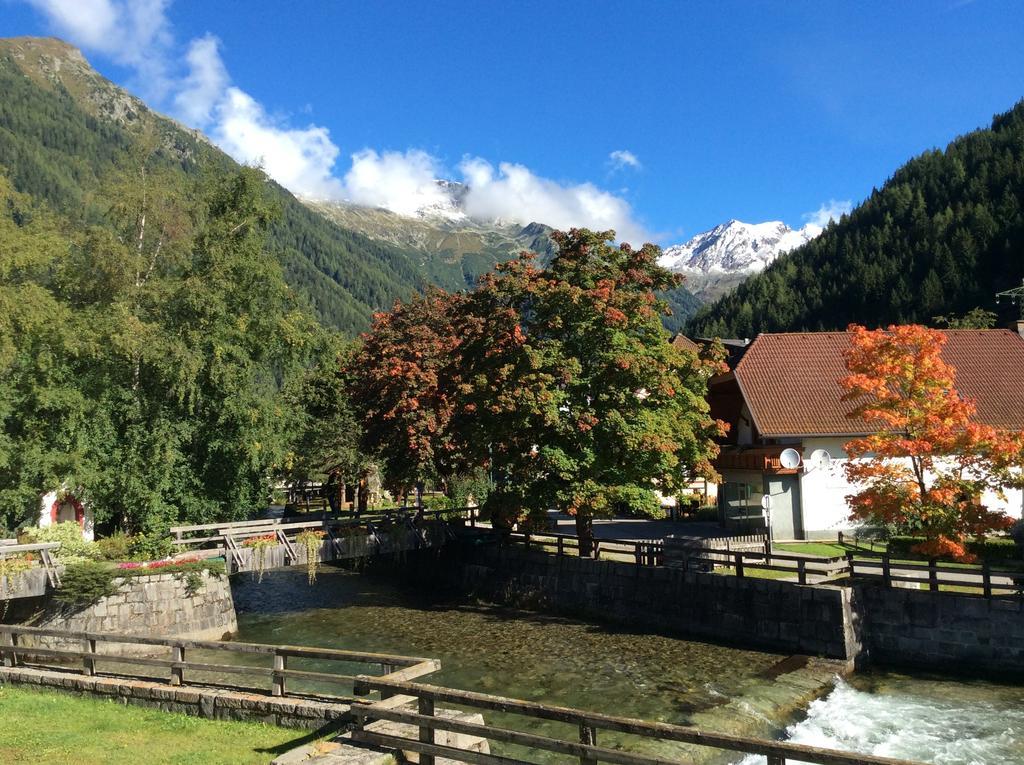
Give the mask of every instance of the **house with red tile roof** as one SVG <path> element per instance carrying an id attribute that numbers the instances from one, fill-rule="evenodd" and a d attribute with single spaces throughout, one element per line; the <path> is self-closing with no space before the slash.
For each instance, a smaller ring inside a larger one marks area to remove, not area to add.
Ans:
<path id="1" fill-rule="evenodd" d="M 838 531 L 850 529 L 846 496 L 854 490 L 845 478 L 845 442 L 873 431 L 870 424 L 849 416 L 855 402 L 843 401 L 840 381 L 847 373 L 842 355 L 851 340 L 846 332 L 761 334 L 752 342 L 732 371 L 711 379 L 708 392 L 712 415 L 731 425 L 715 465 L 722 478 L 718 493 L 723 522 L 732 527 L 756 529 L 769 522 L 774 539 L 834 538 Z M 1000 429 L 1024 432 L 1024 335 L 1005 329 L 979 330 L 947 330 L 941 357 L 956 370 L 956 391 L 977 403 L 976 420 Z M 1005 498 L 986 496 L 981 500 L 991 508 L 1003 509 L 1015 517 L 1022 517 L 1022 492 L 1010 491 Z"/>

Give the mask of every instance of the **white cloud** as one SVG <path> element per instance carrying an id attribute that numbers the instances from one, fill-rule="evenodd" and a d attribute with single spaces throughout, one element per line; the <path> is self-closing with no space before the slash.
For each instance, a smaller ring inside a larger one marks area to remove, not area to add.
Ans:
<path id="1" fill-rule="evenodd" d="M 619 240 L 641 245 L 649 235 L 636 219 L 628 202 L 589 183 L 566 185 L 536 175 L 523 165 L 503 162 L 496 169 L 484 159 L 466 157 L 459 167 L 469 190 L 464 202 L 466 211 L 471 217 L 508 219 L 522 223 L 541 222 L 560 229 L 583 227 L 599 230 L 615 229 Z"/>
<path id="2" fill-rule="evenodd" d="M 642 165 L 638 158 L 633 152 L 624 149 L 612 151 L 609 155 L 609 163 L 613 171 L 622 170 L 627 168 L 631 168 L 637 170 L 642 169 Z"/>
<path id="3" fill-rule="evenodd" d="M 331 140 L 327 128 L 311 125 L 305 128 L 292 128 L 275 123 L 258 102 L 245 92 L 230 86 L 215 110 L 215 122 L 211 137 L 226 151 L 240 162 L 262 164 L 266 173 L 279 183 L 296 193 L 319 198 L 341 198 L 344 186 L 333 174 L 333 166 L 340 150 Z"/>
<path id="4" fill-rule="evenodd" d="M 806 213 L 802 215 L 802 219 L 810 226 L 820 229 L 824 229 L 832 220 L 838 220 L 841 216 L 850 212 L 852 208 L 852 202 L 849 200 L 839 200 L 831 199 L 827 202 L 822 204 L 817 211 Z"/>
<path id="5" fill-rule="evenodd" d="M 200 126 L 207 126 L 213 117 L 213 111 L 218 102 L 225 96 L 230 79 L 219 52 L 219 41 L 213 36 L 209 34 L 191 41 L 186 57 L 189 68 L 189 73 L 182 83 L 174 98 L 174 103 L 177 114 L 189 125 Z"/>
<path id="6" fill-rule="evenodd" d="M 26 0 L 43 13 L 58 33 L 87 50 L 98 52 L 134 70 L 140 89 L 154 106 L 167 105 L 186 124 L 206 130 L 212 139 L 239 162 L 260 163 L 272 178 L 295 193 L 319 198 L 346 199 L 361 205 L 382 206 L 406 216 L 427 205 L 444 205 L 448 198 L 434 180 L 446 176 L 442 162 L 419 149 L 377 152 L 369 147 L 352 155 L 352 165 L 340 179 L 333 170 L 340 151 L 326 127 L 311 124 L 299 129 L 273 117 L 252 96 L 232 84 L 220 53 L 218 39 L 210 34 L 191 40 L 181 62 L 166 12 L 170 0 Z M 621 240 L 640 245 L 649 237 L 626 200 L 589 183 L 565 184 L 541 177 L 522 165 L 504 162 L 495 167 L 480 158 L 465 158 L 459 167 L 469 187 L 464 200 L 467 215 L 485 219 L 500 218 L 523 223 L 542 222 L 557 228 L 585 227 L 601 230 L 614 229 Z M 608 155 L 614 169 L 642 167 L 634 153 L 622 149 Z"/>
<path id="7" fill-rule="evenodd" d="M 374 207 L 382 207 L 403 215 L 412 215 L 420 208 L 430 205 L 443 205 L 447 200 L 447 196 L 435 181 L 444 174 L 439 161 L 424 151 L 414 149 L 404 152 L 384 152 L 379 154 L 372 149 L 365 149 L 352 155 L 352 165 L 343 180 L 345 198 L 356 204 Z"/>
<path id="8" fill-rule="evenodd" d="M 117 63 L 135 69 L 139 87 L 148 98 L 162 101 L 173 84 L 167 73 L 167 55 L 173 39 L 165 12 L 170 0 L 27 0 L 30 4 L 43 13 L 58 33 L 77 45 L 103 53 Z"/>

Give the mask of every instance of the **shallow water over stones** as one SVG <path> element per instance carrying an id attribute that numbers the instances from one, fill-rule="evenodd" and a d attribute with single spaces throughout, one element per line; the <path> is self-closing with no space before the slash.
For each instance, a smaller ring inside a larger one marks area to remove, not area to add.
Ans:
<path id="1" fill-rule="evenodd" d="M 647 720 L 699 725 L 710 730 L 768 737 L 792 736 L 795 740 L 852 750 L 858 740 L 881 741 L 873 751 L 880 754 L 902 738 L 901 727 L 920 753 L 900 750 L 902 756 L 948 765 L 1024 762 L 1024 754 L 1008 761 L 1007 752 L 1024 752 L 1024 734 L 1019 716 L 1024 690 L 983 683 L 946 683 L 939 691 L 933 681 L 880 672 L 839 682 L 832 663 L 796 661 L 782 655 L 702 643 L 466 601 L 366 575 L 331 569 L 321 571 L 316 585 L 307 587 L 305 571 L 273 571 L 259 584 L 244 576 L 235 579 L 234 590 L 241 640 L 321 646 L 439 658 L 443 670 L 423 679 L 427 682 Z M 672 744 L 606 735 L 599 743 L 693 761 L 738 761 Z M 929 712 L 963 729 L 963 739 L 979 724 L 985 730 L 977 736 L 999 746 L 943 747 L 940 734 L 948 733 L 949 725 L 928 719 Z M 532 732 L 571 737 L 577 732 L 559 724 L 530 721 Z M 524 719 L 487 713 L 487 722 L 523 728 Z M 559 758 L 531 756 L 538 762 L 559 762 Z M 509 747 L 495 746 L 493 751 L 522 754 Z M 959 698 L 949 688 L 970 688 Z M 855 710 L 846 724 L 845 710 Z"/>

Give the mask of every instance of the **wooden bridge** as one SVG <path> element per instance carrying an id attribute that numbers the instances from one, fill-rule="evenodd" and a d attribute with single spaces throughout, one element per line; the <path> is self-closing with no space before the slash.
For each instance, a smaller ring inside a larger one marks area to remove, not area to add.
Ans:
<path id="1" fill-rule="evenodd" d="M 170 527 L 174 545 L 183 551 L 199 552 L 204 555 L 223 555 L 228 573 L 279 568 L 307 564 L 307 548 L 296 539 L 306 531 L 321 532 L 323 536 L 315 551 L 320 562 L 369 558 L 380 554 L 399 553 L 442 545 L 454 535 L 450 523 L 471 510 L 465 509 L 418 512 L 414 509 L 400 509 L 359 516 L 321 513 L 307 520 L 269 519 Z M 253 542 L 263 540 L 259 553 Z"/>
<path id="2" fill-rule="evenodd" d="M 19 544 L 14 540 L 0 540 L 0 601 L 18 598 L 36 597 L 46 594 L 49 588 L 58 588 L 61 583 L 61 568 L 55 561 L 53 556 L 60 547 L 60 542 L 53 542 L 26 544 Z M 9 566 L 12 562 L 18 560 L 25 561 L 27 568 Z"/>
<path id="3" fill-rule="evenodd" d="M 423 683 L 420 679 L 440 669 L 440 662 L 431 659 L 310 647 L 209 641 L 44 629 L 0 624 L 0 681 L 29 684 L 80 693 L 113 694 L 129 703 L 177 710 L 184 703 L 191 714 L 235 719 L 270 718 L 295 727 L 316 727 L 317 722 L 341 727 L 336 751 L 307 760 L 312 765 L 338 765 L 366 761 L 367 749 L 416 757 L 421 765 L 434 765 L 436 758 L 476 765 L 532 765 L 532 760 L 490 753 L 490 741 L 525 748 L 531 756 L 544 752 L 578 760 L 583 765 L 682 765 L 690 757 L 643 754 L 651 741 L 671 742 L 732 753 L 765 755 L 770 765 L 799 761 L 821 765 L 916 765 L 907 761 L 851 753 L 786 742 L 711 732 L 692 727 L 621 717 Z M 579 735 L 541 735 L 535 732 L 539 721 L 561 722 Z M 380 667 L 380 673 L 352 675 L 323 667 L 340 664 L 342 669 L 359 664 Z M 120 655 L 116 647 L 125 644 L 150 647 L 155 655 Z M 341 695 L 310 692 L 310 683 L 340 687 Z M 487 723 L 483 715 L 497 712 L 522 723 Z M 234 663 L 214 662 L 205 658 L 209 653 L 234 656 Z M 238 686 L 239 678 L 260 678 L 257 685 Z M 468 714 L 440 708 L 442 704 L 473 710 Z M 618 736 L 612 747 L 602 743 L 609 732 Z M 317 665 L 296 669 L 293 663 L 316 661 Z"/>

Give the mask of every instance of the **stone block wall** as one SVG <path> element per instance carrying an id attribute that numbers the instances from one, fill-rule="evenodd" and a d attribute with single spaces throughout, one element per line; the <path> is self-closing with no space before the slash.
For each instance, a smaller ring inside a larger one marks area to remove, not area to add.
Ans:
<path id="1" fill-rule="evenodd" d="M 238 631 L 236 615 L 228 577 L 202 572 L 201 585 L 191 593 L 185 576 L 170 574 L 131 577 L 121 580 L 116 593 L 83 608 L 71 608 L 51 599 L 46 604 L 40 617 L 31 621 L 31 626 L 72 631 L 88 631 L 164 637 L 180 637 L 199 640 L 219 640 Z"/>
<path id="2" fill-rule="evenodd" d="M 864 618 L 864 645 L 867 660 L 878 663 L 957 671 L 976 671 L 1004 675 L 1024 675 L 1024 600 L 1005 598 L 986 599 L 974 596 L 900 588 L 887 588 L 865 584 L 855 587 L 857 605 Z"/>
<path id="3" fill-rule="evenodd" d="M 492 546 L 464 547 L 451 569 L 457 584 L 484 599 L 552 612 L 671 632 L 688 637 L 704 638 L 785 652 L 802 653 L 852 661 L 860 651 L 859 625 L 848 588 L 821 586 L 805 586 L 766 579 L 742 578 L 659 567 L 639 567 L 630 563 L 575 558 Z"/>

